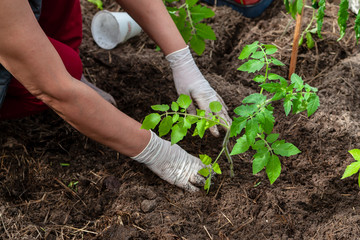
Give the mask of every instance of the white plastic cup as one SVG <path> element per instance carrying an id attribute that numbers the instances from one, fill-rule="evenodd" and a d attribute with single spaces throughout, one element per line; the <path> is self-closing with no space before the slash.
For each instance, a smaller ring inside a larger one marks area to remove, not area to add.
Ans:
<path id="1" fill-rule="evenodd" d="M 97 45 L 102 48 L 109 50 L 115 48 L 118 44 L 122 43 L 135 36 L 140 34 L 142 30 L 140 26 L 125 12 L 112 12 L 105 10 L 97 12 L 92 20 L 91 26 L 91 30 L 93 38 Z"/>
<path id="2" fill-rule="evenodd" d="M 349 7 L 350 9 L 353 13 L 358 14 L 360 7 L 360 0 L 349 0 Z"/>

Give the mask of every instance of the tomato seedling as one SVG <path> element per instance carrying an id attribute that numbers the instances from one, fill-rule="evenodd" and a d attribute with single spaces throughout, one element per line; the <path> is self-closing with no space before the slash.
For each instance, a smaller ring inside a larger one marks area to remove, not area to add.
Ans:
<path id="1" fill-rule="evenodd" d="M 341 179 L 343 179 L 351 176 L 359 172 L 360 166 L 360 149 L 353 149 L 348 152 L 353 156 L 353 157 L 355 161 L 351 163 L 351 164 L 347 166 L 343 175 Z M 360 174 L 358 178 L 358 184 L 360 188 Z"/>

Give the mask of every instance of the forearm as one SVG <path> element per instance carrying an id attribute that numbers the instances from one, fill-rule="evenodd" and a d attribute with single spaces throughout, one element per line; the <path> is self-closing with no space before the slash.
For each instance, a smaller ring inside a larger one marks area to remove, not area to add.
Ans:
<path id="1" fill-rule="evenodd" d="M 186 43 L 184 41 L 175 24 L 168 13 L 162 0 L 116 0 L 132 17 L 153 40 L 157 43 L 164 53 L 166 55 L 183 48 L 186 47 Z"/>
<path id="2" fill-rule="evenodd" d="M 65 120 L 83 134 L 119 152 L 128 156 L 134 156 L 140 153 L 146 146 L 150 139 L 150 132 L 140 128 L 141 124 L 125 114 L 106 101 L 90 88 L 77 80 L 73 79 L 71 85 L 68 90 L 69 93 L 65 95 L 60 99 L 43 95 L 42 100 L 46 103 Z"/>
<path id="3" fill-rule="evenodd" d="M 140 130 L 140 124 L 115 108 L 109 103 L 102 99 L 96 92 L 86 85 L 72 78 L 65 68 L 60 57 L 40 27 L 35 18 L 27 1 L 21 0 L 2 0 L 0 3 L 0 34 L 7 37 L 0 38 L 0 62 L 12 75 L 17 78 L 28 91 L 32 94 L 44 102 L 58 113 L 62 117 L 81 132 L 95 140 L 112 148 L 128 156 L 134 156 L 144 149 L 150 138 L 150 132 L 145 130 Z"/>

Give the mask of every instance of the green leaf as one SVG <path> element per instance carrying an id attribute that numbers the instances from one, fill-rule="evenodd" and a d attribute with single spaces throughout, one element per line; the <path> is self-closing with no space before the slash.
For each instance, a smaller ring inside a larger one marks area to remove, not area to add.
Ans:
<path id="1" fill-rule="evenodd" d="M 176 102 L 172 102 L 171 107 L 172 110 L 176 112 L 179 110 L 179 106 Z"/>
<path id="2" fill-rule="evenodd" d="M 209 155 L 204 154 L 200 154 L 199 157 L 203 164 L 206 165 L 210 165 L 212 161 L 211 157 L 207 156 Z"/>
<path id="3" fill-rule="evenodd" d="M 142 124 L 141 129 L 145 129 L 149 130 L 150 129 L 154 129 L 160 121 L 161 120 L 161 116 L 157 113 L 152 113 L 145 117 L 145 118 Z"/>
<path id="4" fill-rule="evenodd" d="M 222 172 L 218 163 L 214 163 L 212 166 L 213 171 L 218 174 L 222 174 Z"/>
<path id="5" fill-rule="evenodd" d="M 281 163 L 279 159 L 276 155 L 272 155 L 270 159 L 269 160 L 268 164 L 266 166 L 266 172 L 270 182 L 270 184 L 273 184 L 280 175 L 281 173 Z"/>
<path id="6" fill-rule="evenodd" d="M 291 100 L 287 99 L 285 99 L 284 102 L 284 109 L 286 116 L 288 116 L 291 110 L 291 108 L 293 104 Z"/>
<path id="7" fill-rule="evenodd" d="M 206 168 L 202 168 L 204 169 L 200 169 L 198 172 L 199 174 L 205 177 L 208 177 L 210 173 L 208 169 Z"/>
<path id="8" fill-rule="evenodd" d="M 253 80 L 256 82 L 260 83 L 264 83 L 266 80 L 265 76 L 261 75 L 256 75 L 258 76 L 255 76 Z"/>
<path id="9" fill-rule="evenodd" d="M 212 28 L 206 24 L 202 23 L 200 23 L 195 26 L 196 32 L 196 34 L 200 37 L 204 39 L 216 40 L 216 36 Z"/>
<path id="10" fill-rule="evenodd" d="M 356 16 L 354 28 L 355 32 L 356 40 L 356 44 L 358 44 L 358 41 L 360 37 L 360 13 L 358 12 L 357 16 Z M 360 184 L 359 185 L 360 187 Z"/>
<path id="11" fill-rule="evenodd" d="M 259 152 L 263 152 L 260 150 L 265 148 L 266 151 L 264 151 L 265 154 L 265 152 L 269 150 L 265 147 L 265 141 L 261 139 L 259 140 L 257 140 L 251 147 L 258 152 L 261 151 Z"/>
<path id="12" fill-rule="evenodd" d="M 244 98 L 242 102 L 245 103 L 252 103 L 256 104 L 260 105 L 258 104 L 263 104 L 266 100 L 266 96 L 259 93 L 255 93 L 253 94 L 252 94 Z"/>
<path id="13" fill-rule="evenodd" d="M 275 80 L 282 79 L 286 81 L 283 77 L 277 74 L 271 73 L 268 74 L 268 79 L 271 80 Z"/>
<path id="14" fill-rule="evenodd" d="M 318 4 L 319 4 L 319 7 L 317 11 L 317 17 L 316 15 L 317 25 L 317 33 L 319 38 L 322 38 L 321 32 L 323 24 L 323 20 L 325 15 L 325 11 L 326 7 L 325 8 L 326 2 L 326 0 L 320 0 Z"/>
<path id="15" fill-rule="evenodd" d="M 189 120 L 186 118 L 182 118 L 182 127 L 187 128 L 185 129 L 190 129 L 191 128 L 191 124 L 190 120 Z"/>
<path id="16" fill-rule="evenodd" d="M 156 111 L 161 111 L 165 112 L 169 110 L 169 106 L 164 104 L 162 105 L 155 105 L 151 106 L 152 109 Z"/>
<path id="17" fill-rule="evenodd" d="M 358 161 L 354 162 L 351 163 L 351 164 L 347 166 L 343 175 L 341 179 L 343 179 L 351 176 L 355 174 L 359 171 L 360 167 L 360 162 Z"/>
<path id="18" fill-rule="evenodd" d="M 307 42 L 305 43 L 307 43 L 307 47 L 310 49 L 312 49 L 315 45 L 315 43 L 312 36 L 310 32 L 307 32 L 306 35 Z"/>
<path id="19" fill-rule="evenodd" d="M 253 118 L 249 120 L 248 119 L 245 130 L 245 134 L 247 139 L 247 142 L 251 145 L 253 144 L 257 135 L 257 133 L 260 131 L 258 123 L 256 119 Z"/>
<path id="20" fill-rule="evenodd" d="M 297 91 L 301 91 L 304 87 L 304 82 L 301 77 L 294 73 L 291 76 L 291 83 L 293 83 L 295 88 L 296 88 Z"/>
<path id="21" fill-rule="evenodd" d="M 263 48 L 264 46 L 266 50 L 265 51 L 267 55 L 269 55 L 273 54 L 277 51 L 277 47 L 273 45 L 263 45 Z"/>
<path id="22" fill-rule="evenodd" d="M 280 61 L 277 59 L 273 57 L 271 57 L 271 63 L 272 63 L 277 66 L 285 66 L 285 64 L 284 64 Z"/>
<path id="23" fill-rule="evenodd" d="M 353 149 L 348 151 L 353 157 L 356 161 L 360 161 L 360 149 Z"/>
<path id="24" fill-rule="evenodd" d="M 197 35 L 195 35 L 191 38 L 190 42 L 190 46 L 198 55 L 202 55 L 203 51 L 204 53 L 205 47 L 205 40 L 201 37 Z"/>
<path id="25" fill-rule="evenodd" d="M 279 91 L 281 89 L 281 85 L 280 84 L 275 82 L 270 82 L 272 83 L 265 83 L 260 85 L 260 87 L 261 87 L 265 90 L 271 93 L 273 93 Z"/>
<path id="26" fill-rule="evenodd" d="M 187 129 L 186 128 L 182 128 L 178 125 L 180 124 L 177 124 L 172 127 L 171 136 L 171 143 L 172 145 L 175 144 L 180 141 L 185 137 L 187 133 Z"/>
<path id="27" fill-rule="evenodd" d="M 257 114 L 256 119 L 260 122 L 261 126 L 265 132 L 266 134 L 270 134 L 272 132 L 274 125 L 275 119 L 273 115 L 273 112 L 266 109 L 264 109 L 259 113 Z"/>
<path id="28" fill-rule="evenodd" d="M 303 40 L 304 40 L 303 34 L 302 33 L 298 43 L 298 46 L 301 46 L 303 44 Z"/>
<path id="29" fill-rule="evenodd" d="M 236 108 L 234 110 L 235 113 L 240 116 L 245 117 L 251 116 L 258 108 L 256 108 L 258 107 L 254 104 L 250 105 L 243 105 L 239 106 Z"/>
<path id="30" fill-rule="evenodd" d="M 254 59 L 250 59 L 252 60 L 249 60 L 240 66 L 237 70 L 242 71 L 248 72 L 249 73 L 253 73 L 262 69 L 265 64 L 263 61 Z"/>
<path id="31" fill-rule="evenodd" d="M 210 102 L 209 107 L 212 112 L 216 113 L 221 111 L 222 110 L 222 106 L 220 102 L 216 101 L 212 101 L 214 102 Z"/>
<path id="32" fill-rule="evenodd" d="M 193 23 L 197 23 L 201 21 L 205 18 L 210 18 L 214 16 L 215 14 L 210 8 L 204 7 L 200 5 L 196 5 L 191 8 L 190 7 L 191 16 Z"/>
<path id="33" fill-rule="evenodd" d="M 283 140 L 279 141 L 277 141 L 272 144 L 271 148 L 273 149 L 274 153 L 279 154 L 279 155 L 288 157 L 294 155 L 295 155 L 301 152 L 297 147 L 290 143 L 285 143 L 285 141 Z"/>
<path id="34" fill-rule="evenodd" d="M 188 7 L 192 7 L 199 1 L 197 0 L 186 0 L 186 5 L 187 3 Z"/>
<path id="35" fill-rule="evenodd" d="M 184 26 L 180 28 L 178 26 L 178 28 L 183 38 L 186 43 L 189 43 L 190 40 L 193 35 L 192 32 L 192 28 L 189 26 Z"/>
<path id="36" fill-rule="evenodd" d="M 174 123 L 178 121 L 180 116 L 178 115 L 180 114 L 174 114 L 173 117 L 172 122 L 173 120 L 173 124 Z"/>
<path id="37" fill-rule="evenodd" d="M 347 22 L 349 17 L 349 11 L 348 13 L 349 4 L 348 0 L 341 0 L 339 7 L 338 16 L 338 25 L 340 29 L 340 36 L 337 41 L 339 41 L 344 37 L 347 26 Z"/>
<path id="38" fill-rule="evenodd" d="M 197 115 L 201 117 L 204 117 L 206 113 L 206 111 L 205 110 L 197 109 L 196 112 L 197 110 Z"/>
<path id="39" fill-rule="evenodd" d="M 206 128 L 206 121 L 205 119 L 201 119 L 201 120 L 197 122 L 196 127 L 197 132 L 200 138 L 202 138 L 204 135 Z"/>
<path id="40" fill-rule="evenodd" d="M 308 117 L 312 115 L 318 108 L 320 106 L 320 102 L 319 98 L 316 94 L 312 94 L 309 98 L 308 100 L 307 109 Z"/>
<path id="41" fill-rule="evenodd" d="M 170 116 L 166 116 L 161 122 L 159 126 L 159 135 L 160 137 L 166 135 L 171 129 L 173 122 L 172 117 Z"/>
<path id="42" fill-rule="evenodd" d="M 205 182 L 204 189 L 207 190 L 208 193 L 211 185 L 211 179 L 212 178 L 208 177 Z"/>
<path id="43" fill-rule="evenodd" d="M 247 59 L 252 53 L 256 52 L 256 51 L 259 47 L 258 43 L 260 42 L 256 41 L 253 43 L 245 46 L 241 52 L 239 58 L 241 60 Z"/>
<path id="44" fill-rule="evenodd" d="M 264 53 L 262 51 L 258 51 L 254 53 L 251 55 L 251 58 L 257 59 L 261 59 L 264 58 Z"/>
<path id="45" fill-rule="evenodd" d="M 242 129 L 246 126 L 247 118 L 245 117 L 241 117 L 237 118 L 234 118 L 231 126 L 230 133 L 230 137 L 232 137 L 236 136 L 241 133 Z"/>
<path id="46" fill-rule="evenodd" d="M 301 15 L 303 7 L 303 0 L 296 0 L 297 2 L 297 7 L 296 5 L 297 9 L 297 13 Z"/>
<path id="47" fill-rule="evenodd" d="M 95 4 L 96 5 L 98 9 L 102 10 L 103 8 L 103 4 L 101 0 L 88 0 L 89 2 Z"/>
<path id="48" fill-rule="evenodd" d="M 190 106 L 192 102 L 191 98 L 187 95 L 183 94 L 181 94 L 177 100 L 177 105 L 178 103 L 180 107 L 186 109 Z"/>
<path id="49" fill-rule="evenodd" d="M 276 141 L 278 139 L 279 135 L 280 134 L 270 134 L 266 137 L 266 141 L 269 143 L 272 143 Z"/>
<path id="50" fill-rule="evenodd" d="M 235 155 L 240 154 L 246 152 L 249 148 L 250 146 L 247 140 L 247 138 L 245 134 L 243 136 L 237 139 L 236 143 L 233 148 L 230 154 L 231 155 Z"/>
<path id="51" fill-rule="evenodd" d="M 267 165 L 270 158 L 270 153 L 268 151 L 264 154 L 256 154 L 254 155 L 254 159 L 252 165 L 253 175 L 257 174 L 259 172 Z"/>

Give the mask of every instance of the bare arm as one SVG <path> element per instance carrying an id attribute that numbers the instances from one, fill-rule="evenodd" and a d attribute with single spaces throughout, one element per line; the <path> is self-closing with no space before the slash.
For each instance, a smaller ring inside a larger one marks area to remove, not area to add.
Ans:
<path id="1" fill-rule="evenodd" d="M 35 96 L 41 100 L 54 110 L 65 120 L 85 135 L 128 156 L 134 156 L 140 153 L 145 147 L 149 141 L 150 137 L 150 132 L 145 130 L 140 130 L 140 123 L 132 119 L 117 109 L 98 95 L 97 93 L 83 83 L 72 78 L 66 70 L 58 54 L 40 27 L 33 14 L 27 0 L 2 0 L 0 4 L 0 63 L 8 70 Z"/>
<path id="2" fill-rule="evenodd" d="M 186 47 L 186 44 L 183 39 L 176 26 L 168 13 L 162 0 L 116 0 L 134 19 L 143 29 L 160 47 L 166 56 L 167 55 L 178 50 Z"/>

